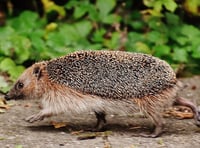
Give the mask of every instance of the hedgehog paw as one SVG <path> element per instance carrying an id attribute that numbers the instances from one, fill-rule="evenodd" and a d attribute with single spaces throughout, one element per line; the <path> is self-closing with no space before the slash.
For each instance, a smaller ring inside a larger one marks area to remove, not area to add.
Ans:
<path id="1" fill-rule="evenodd" d="M 44 119 L 44 116 L 40 113 L 36 114 L 30 116 L 25 119 L 25 121 L 32 123 L 36 121 L 39 121 Z"/>

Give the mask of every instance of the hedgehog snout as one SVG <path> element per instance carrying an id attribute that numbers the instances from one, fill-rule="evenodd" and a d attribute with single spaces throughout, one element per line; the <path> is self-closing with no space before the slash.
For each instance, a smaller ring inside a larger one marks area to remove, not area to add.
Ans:
<path id="1" fill-rule="evenodd" d="M 25 96 L 21 93 L 15 93 L 14 91 L 14 93 L 11 91 L 7 92 L 9 93 L 5 93 L 7 94 L 3 97 L 7 100 L 14 100 L 21 99 Z"/>

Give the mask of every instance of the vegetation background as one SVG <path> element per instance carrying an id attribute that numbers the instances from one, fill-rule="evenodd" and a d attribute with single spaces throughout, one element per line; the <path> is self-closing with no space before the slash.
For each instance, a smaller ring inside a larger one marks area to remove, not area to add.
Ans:
<path id="1" fill-rule="evenodd" d="M 179 76 L 191 75 L 200 73 L 200 0 L 125 0 L 70 0 L 1 0 L 0 4 L 0 88 L 1 92 L 6 92 L 10 86 L 22 72 L 26 67 L 39 60 L 45 60 L 67 54 L 76 50 L 98 50 L 105 49 L 147 53 L 163 59 L 170 63 Z"/>

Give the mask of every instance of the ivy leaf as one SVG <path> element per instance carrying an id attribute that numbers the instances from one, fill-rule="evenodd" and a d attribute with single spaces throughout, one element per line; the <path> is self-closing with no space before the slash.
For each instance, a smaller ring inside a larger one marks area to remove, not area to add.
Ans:
<path id="1" fill-rule="evenodd" d="M 155 51 L 154 55 L 158 57 L 160 57 L 165 56 L 170 54 L 170 47 L 165 45 L 157 45 L 153 47 L 154 53 Z"/>
<path id="2" fill-rule="evenodd" d="M 2 62 L 1 60 L 0 69 L 3 71 L 8 72 L 8 73 L 10 76 L 11 80 L 13 80 L 13 81 L 17 79 L 20 74 L 24 71 L 24 67 L 22 66 L 17 66 L 14 62 L 14 61 L 9 58 L 5 58 Z"/>
<path id="3" fill-rule="evenodd" d="M 183 36 L 178 36 L 180 37 L 176 38 L 176 42 L 177 42 L 181 45 L 183 46 L 187 44 L 188 42 L 188 38 Z"/>
<path id="4" fill-rule="evenodd" d="M 176 15 L 172 13 L 168 13 L 168 11 L 165 15 L 166 17 L 167 23 L 171 25 L 178 25 L 180 22 L 180 18 Z"/>
<path id="5" fill-rule="evenodd" d="M 182 30 L 181 28 L 181 33 L 186 36 L 192 41 L 194 38 L 198 37 L 199 39 L 200 34 L 200 30 L 197 28 L 191 25 L 183 25 Z"/>
<path id="6" fill-rule="evenodd" d="M 6 82 L 4 77 L 2 76 L 0 76 L 0 90 L 5 93 L 10 89 L 8 88 L 10 88 L 8 83 Z M 0 101 L 1 102 L 1 98 Z M 0 103 L 0 104 L 1 104 L 2 103 Z"/>
<path id="7" fill-rule="evenodd" d="M 81 17 L 91 10 L 93 8 L 93 4 L 92 6 L 88 1 L 81 1 L 76 5 L 74 6 L 74 10 L 75 8 L 73 15 L 75 19 L 77 19 Z"/>
<path id="8" fill-rule="evenodd" d="M 15 30 L 10 26 L 6 26 L 4 27 L 0 27 L 0 33 L 1 31 L 0 36 L 0 40 L 2 40 L 9 37 L 9 36 L 13 36 L 11 35 L 16 34 Z"/>
<path id="9" fill-rule="evenodd" d="M 92 7 L 88 10 L 89 14 L 89 18 L 93 21 L 100 21 L 101 23 L 102 18 L 101 20 L 100 15 L 98 11 L 93 7 Z"/>
<path id="10" fill-rule="evenodd" d="M 15 60 L 16 63 L 21 64 L 28 59 L 30 55 L 30 51 L 29 50 L 31 46 L 31 43 L 29 39 L 23 36 L 15 36 L 11 38 L 11 41 L 13 45 L 13 49 L 16 55 Z"/>
<path id="11" fill-rule="evenodd" d="M 26 35 L 30 34 L 37 25 L 41 23 L 38 23 L 37 18 L 38 20 L 38 14 L 30 11 L 25 11 L 21 13 L 19 17 L 12 19 L 11 22 L 10 21 L 12 27 L 18 32 L 24 35 Z"/>
<path id="12" fill-rule="evenodd" d="M 74 25 L 76 30 L 76 34 L 77 33 L 82 37 L 86 37 L 90 32 L 92 28 L 92 27 L 91 23 L 88 21 L 82 21 L 80 22 L 79 22 Z"/>
<path id="13" fill-rule="evenodd" d="M 119 46 L 120 42 L 119 44 L 120 39 L 120 35 L 121 36 L 119 32 L 116 32 L 112 33 L 111 39 L 107 39 L 104 41 L 104 45 L 108 48 L 111 49 L 115 49 L 119 48 L 120 44 Z"/>
<path id="14" fill-rule="evenodd" d="M 200 45 L 196 46 L 198 47 L 195 46 L 195 49 L 192 50 L 192 57 L 198 59 L 200 59 Z"/>
<path id="15" fill-rule="evenodd" d="M 120 21 L 121 17 L 118 15 L 114 14 L 110 14 L 106 16 L 105 16 L 102 21 L 103 22 L 108 24 L 112 24 Z"/>
<path id="16" fill-rule="evenodd" d="M 135 45 L 136 51 L 139 52 L 146 53 L 147 54 L 151 54 L 151 51 L 147 44 L 146 44 L 142 42 L 136 42 Z"/>
<path id="17" fill-rule="evenodd" d="M 167 41 L 168 40 L 167 37 L 158 31 L 151 31 L 147 33 L 147 40 L 153 43 L 158 44 L 165 44 Z"/>
<path id="18" fill-rule="evenodd" d="M 76 18 L 76 19 L 81 17 L 85 14 L 86 14 L 87 11 L 88 10 L 83 7 L 80 6 L 78 7 L 79 6 L 75 7 L 75 10 L 73 16 L 74 14 L 74 18 Z"/>
<path id="19" fill-rule="evenodd" d="M 188 55 L 187 51 L 183 49 L 179 49 L 177 46 L 175 49 L 174 47 L 173 60 L 179 62 L 183 62 L 187 63 L 188 61 Z"/>
<path id="20" fill-rule="evenodd" d="M 168 10 L 172 12 L 174 12 L 176 10 L 177 6 L 176 2 L 173 0 L 163 0 L 163 4 L 167 10 Z"/>
<path id="21" fill-rule="evenodd" d="M 199 0 L 185 0 L 183 4 L 184 9 L 190 14 L 194 15 L 195 16 L 200 16 L 199 10 L 200 2 Z"/>
<path id="22" fill-rule="evenodd" d="M 11 80 L 14 80 L 12 81 L 16 80 L 25 69 L 23 66 L 17 66 L 13 67 L 13 68 L 9 70 L 9 73 L 11 77 Z"/>
<path id="23" fill-rule="evenodd" d="M 59 56 L 62 56 L 60 55 L 64 54 L 65 51 L 63 50 L 65 49 L 67 44 L 70 44 L 71 39 L 68 43 L 66 40 L 70 38 L 67 38 L 68 36 L 63 34 L 59 32 L 55 33 L 56 32 L 53 32 L 48 34 L 48 38 L 46 42 L 46 45 L 50 48 L 48 52 L 49 53 L 48 55 L 52 58 Z"/>
<path id="24" fill-rule="evenodd" d="M 114 0 L 106 0 L 106 3 L 105 0 L 97 0 L 97 1 L 96 5 L 100 12 L 100 15 L 102 19 L 115 7 L 116 3 L 116 1 Z"/>
<path id="25" fill-rule="evenodd" d="M 6 72 L 7 71 L 8 71 L 14 67 L 15 67 L 15 65 L 14 61 L 9 58 L 5 58 L 2 62 L 1 60 L 0 67 L 1 70 Z"/>
<path id="26" fill-rule="evenodd" d="M 104 39 L 104 37 L 103 37 L 106 32 L 107 31 L 103 28 L 96 30 L 93 34 L 93 38 L 91 39 L 95 42 L 102 42 Z"/>
<path id="27" fill-rule="evenodd" d="M 76 25 L 70 25 L 67 24 L 60 26 L 59 32 L 58 33 L 54 32 L 54 34 L 58 34 L 59 39 L 53 39 L 55 40 L 59 40 L 57 41 L 61 40 L 65 42 L 66 44 L 67 45 L 71 43 L 72 42 L 79 40 L 80 36 L 78 31 L 77 33 L 77 30 L 75 26 Z"/>

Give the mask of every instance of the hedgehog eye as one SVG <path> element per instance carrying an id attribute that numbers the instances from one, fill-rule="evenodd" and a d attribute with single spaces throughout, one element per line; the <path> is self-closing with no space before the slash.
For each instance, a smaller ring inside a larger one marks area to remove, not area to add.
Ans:
<path id="1" fill-rule="evenodd" d="M 24 86 L 24 84 L 20 82 L 18 82 L 16 86 L 16 89 L 22 89 Z"/>

